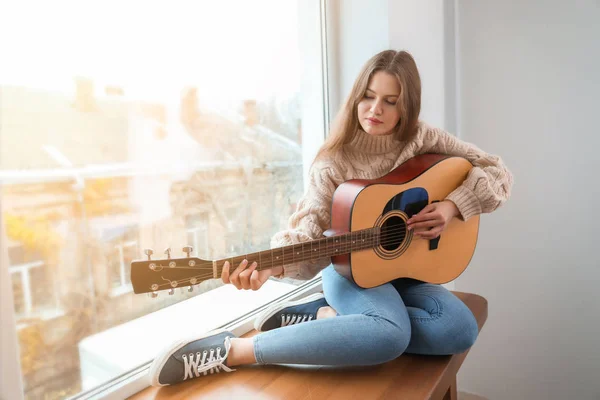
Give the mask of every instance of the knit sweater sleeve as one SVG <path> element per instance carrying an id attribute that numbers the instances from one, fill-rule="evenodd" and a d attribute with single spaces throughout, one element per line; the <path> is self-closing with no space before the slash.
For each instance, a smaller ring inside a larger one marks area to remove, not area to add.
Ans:
<path id="1" fill-rule="evenodd" d="M 330 227 L 330 217 L 333 193 L 341 181 L 341 177 L 337 173 L 334 164 L 321 161 L 316 161 L 309 171 L 309 183 L 306 191 L 300 200 L 295 211 L 288 220 L 288 228 L 275 234 L 271 240 L 271 248 L 280 247 L 305 242 L 323 237 L 323 233 Z M 307 280 L 312 278 L 321 270 L 328 266 L 331 262 L 330 256 L 318 259 L 284 266 L 284 272 L 279 277 Z"/>
<path id="2" fill-rule="evenodd" d="M 472 163 L 473 167 L 469 172 L 464 182 L 445 198 L 455 203 L 463 220 L 467 220 L 473 216 L 494 211 L 509 199 L 513 183 L 513 176 L 499 156 L 486 153 L 473 144 L 465 142 L 442 130 L 424 125 L 421 129 L 421 134 L 417 136 L 417 142 L 420 138 L 423 142 L 418 144 L 421 148 L 419 153 L 437 153 L 463 157 Z"/>

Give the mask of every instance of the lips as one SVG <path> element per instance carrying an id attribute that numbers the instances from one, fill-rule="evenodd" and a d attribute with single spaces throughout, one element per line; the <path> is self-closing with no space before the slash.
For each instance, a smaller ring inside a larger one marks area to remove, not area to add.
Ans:
<path id="1" fill-rule="evenodd" d="M 383 122 L 375 118 L 367 118 L 367 122 L 368 120 L 371 124 L 376 125 L 382 124 Z"/>

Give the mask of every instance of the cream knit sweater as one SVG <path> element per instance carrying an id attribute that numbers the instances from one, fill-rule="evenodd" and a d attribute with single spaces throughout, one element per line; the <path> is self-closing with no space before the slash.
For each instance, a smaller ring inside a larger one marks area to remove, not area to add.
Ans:
<path id="1" fill-rule="evenodd" d="M 336 158 L 321 158 L 314 161 L 309 173 L 309 184 L 307 190 L 299 202 L 296 210 L 289 219 L 288 229 L 275 234 L 271 241 L 272 248 L 299 243 L 323 237 L 323 232 L 330 228 L 332 199 L 335 189 L 343 182 L 350 179 L 374 179 L 384 175 L 414 156 L 425 153 L 439 153 L 462 157 L 470 161 L 474 166 L 461 186 L 448 195 L 446 199 L 453 201 L 461 214 L 460 218 L 466 220 L 478 214 L 492 212 L 508 200 L 513 182 L 513 176 L 503 163 L 500 157 L 486 153 L 474 145 L 460 140 L 444 131 L 420 122 L 418 126 L 418 132 L 414 139 L 406 143 L 394 140 L 391 135 L 374 136 L 360 130 L 353 141 L 344 147 L 343 151 Z M 332 262 L 330 258 L 323 258 L 318 260 L 285 266 L 282 277 L 305 280 L 313 277 Z"/>

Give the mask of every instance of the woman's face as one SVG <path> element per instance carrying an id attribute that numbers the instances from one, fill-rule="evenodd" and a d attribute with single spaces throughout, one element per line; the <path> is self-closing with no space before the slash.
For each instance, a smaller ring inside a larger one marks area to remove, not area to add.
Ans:
<path id="1" fill-rule="evenodd" d="M 395 76 L 383 71 L 378 71 L 371 77 L 364 96 L 358 105 L 358 116 L 360 124 L 363 130 L 369 134 L 374 135 L 385 135 L 390 134 L 397 124 L 400 118 L 400 114 L 396 105 L 400 95 L 400 85 Z"/>

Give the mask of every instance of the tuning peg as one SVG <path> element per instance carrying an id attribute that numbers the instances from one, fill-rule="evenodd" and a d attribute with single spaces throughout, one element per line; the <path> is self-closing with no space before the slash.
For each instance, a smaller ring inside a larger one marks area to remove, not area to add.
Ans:
<path id="1" fill-rule="evenodd" d="M 187 254 L 187 258 L 190 258 L 190 254 L 193 250 L 193 247 L 191 246 L 186 246 L 181 250 Z"/>
<path id="2" fill-rule="evenodd" d="M 150 292 L 149 295 L 151 298 L 157 298 L 158 296 L 158 292 L 154 291 L 152 292 Z"/>
<path id="3" fill-rule="evenodd" d="M 164 254 L 166 254 L 168 260 L 169 259 L 171 258 L 171 248 L 169 247 L 165 249 Z"/>
<path id="4" fill-rule="evenodd" d="M 172 289 L 169 289 L 168 293 L 169 295 L 173 295 L 174 293 L 174 288 L 170 288 Z"/>
<path id="5" fill-rule="evenodd" d="M 153 250 L 149 248 L 147 249 L 145 249 L 144 252 L 147 256 L 149 261 L 150 259 L 151 261 L 151 257 L 153 253 Z"/>

